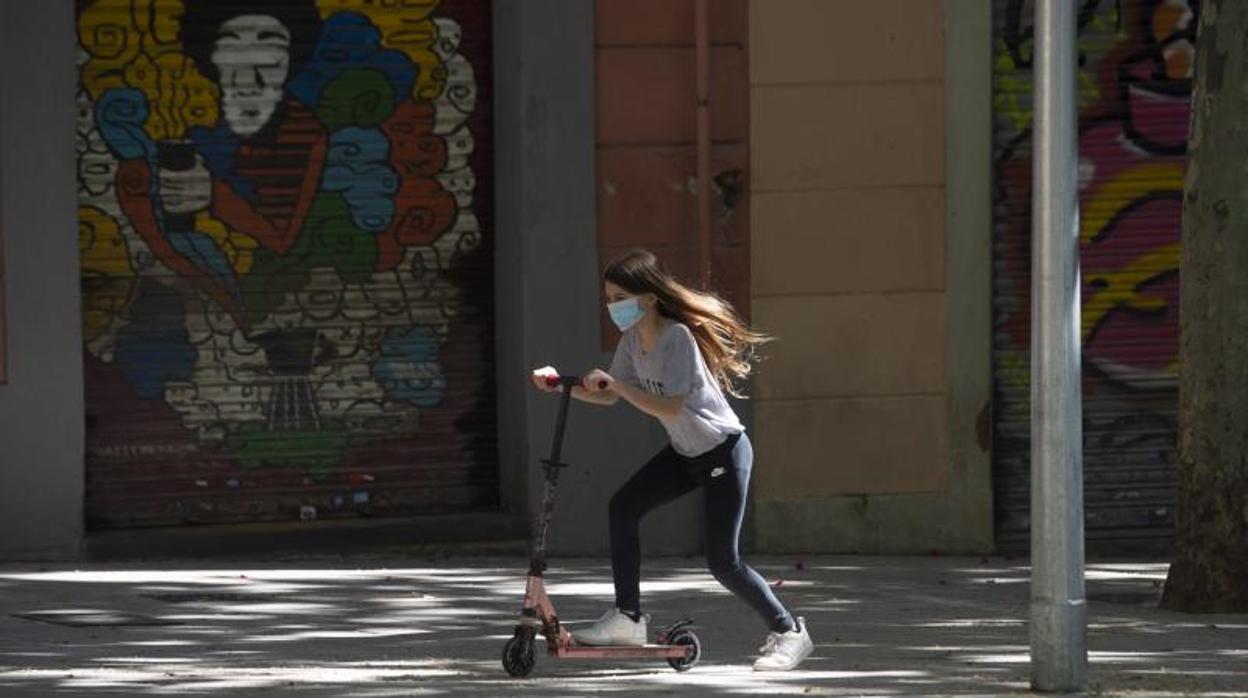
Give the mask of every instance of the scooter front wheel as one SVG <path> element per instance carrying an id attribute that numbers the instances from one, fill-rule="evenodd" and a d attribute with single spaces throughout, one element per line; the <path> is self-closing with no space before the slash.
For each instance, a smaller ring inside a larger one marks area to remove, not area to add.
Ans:
<path id="1" fill-rule="evenodd" d="M 668 662 L 672 668 L 679 672 L 687 671 L 695 666 L 700 659 L 701 649 L 700 640 L 692 630 L 686 628 L 678 630 L 671 635 L 668 641 L 668 645 L 689 647 L 684 657 L 676 658 L 669 658 Z"/>
<path id="2" fill-rule="evenodd" d="M 511 677 L 522 678 L 527 677 L 532 671 L 535 665 L 534 633 L 529 628 L 517 628 L 515 635 L 505 643 L 502 654 L 502 663 L 505 670 Z"/>

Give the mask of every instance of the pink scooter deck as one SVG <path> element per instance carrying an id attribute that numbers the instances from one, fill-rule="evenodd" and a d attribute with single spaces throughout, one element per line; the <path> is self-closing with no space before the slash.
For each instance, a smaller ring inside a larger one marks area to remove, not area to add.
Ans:
<path id="1" fill-rule="evenodd" d="M 560 658 L 685 658 L 689 651 L 689 646 L 681 644 L 675 645 L 649 644 L 638 646 L 598 646 L 577 644 L 573 634 L 557 622 L 553 606 L 546 592 L 543 577 L 530 575 L 526 580 L 525 608 L 532 610 L 534 617 L 541 619 L 542 634 L 553 628 L 554 637 L 546 640 L 548 655 Z"/>
<path id="2" fill-rule="evenodd" d="M 550 655 L 562 658 L 681 658 L 686 656 L 689 648 L 684 645 L 665 645 L 650 644 L 641 646 L 591 646 L 585 645 L 559 646 L 551 649 Z"/>

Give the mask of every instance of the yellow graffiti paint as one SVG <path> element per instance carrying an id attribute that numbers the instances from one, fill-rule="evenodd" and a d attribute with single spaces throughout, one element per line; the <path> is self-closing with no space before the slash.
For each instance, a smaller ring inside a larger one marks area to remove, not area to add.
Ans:
<path id="1" fill-rule="evenodd" d="M 1111 310 L 1121 307 L 1147 311 L 1164 310 L 1166 299 L 1156 296 L 1147 296 L 1139 292 L 1140 286 L 1161 274 L 1178 269 L 1180 261 L 1180 245 L 1176 242 L 1150 251 L 1133 260 L 1128 264 L 1112 270 L 1087 270 L 1086 284 L 1102 286 L 1083 301 L 1081 333 L 1084 341 Z M 1140 165 L 1126 170 L 1099 186 L 1081 206 L 1080 241 L 1085 245 L 1092 243 L 1119 212 L 1143 196 L 1160 192 L 1182 192 L 1183 164 L 1173 162 L 1154 162 Z"/>
<path id="2" fill-rule="evenodd" d="M 994 62 L 995 88 L 993 92 L 994 112 L 1009 120 L 1013 131 L 1021 132 L 1031 127 L 1033 112 L 1031 103 L 1034 90 L 1034 82 L 1029 72 L 1021 72 L 1004 42 L 998 40 Z M 1096 103 L 1101 97 L 1100 89 L 1092 74 L 1088 70 L 1080 69 L 1077 74 L 1079 107 L 1083 108 Z"/>
<path id="3" fill-rule="evenodd" d="M 379 28 L 382 37 L 381 44 L 385 47 L 403 52 L 418 68 L 417 81 L 413 88 L 413 96 L 421 100 L 433 100 L 441 94 L 446 82 L 446 71 L 441 59 L 432 49 L 438 39 L 437 28 L 431 16 L 442 0 L 317 0 L 317 8 L 323 19 L 341 11 L 357 12 L 365 16 Z"/>
<path id="4" fill-rule="evenodd" d="M 1139 287 L 1163 273 L 1178 269 L 1180 261 L 1180 245 L 1176 242 L 1159 248 L 1140 256 L 1127 265 L 1113 270 L 1099 270 L 1088 272 L 1086 279 L 1088 284 L 1103 285 L 1084 299 L 1083 306 L 1081 335 L 1086 342 L 1091 332 L 1111 311 L 1121 307 L 1144 311 L 1159 311 L 1165 308 L 1166 298 L 1141 294 Z"/>
<path id="5" fill-rule="evenodd" d="M 199 73 L 193 62 L 183 53 L 179 37 L 179 18 L 183 12 L 182 0 L 96 0 L 81 15 L 78 22 L 79 41 L 88 58 L 81 71 L 81 83 L 94 101 L 110 88 L 129 87 L 141 90 L 149 101 L 149 116 L 143 127 L 153 140 L 181 139 L 191 126 L 211 126 L 217 122 L 219 97 L 217 86 Z"/>
<path id="6" fill-rule="evenodd" d="M 166 53 L 180 53 L 182 49 L 179 18 L 184 14 L 185 9 L 182 0 L 132 0 L 136 17 L 147 17 L 150 21 L 142 35 L 143 49 L 149 56 L 157 57 Z"/>
<path id="7" fill-rule="evenodd" d="M 1016 68 L 1015 63 L 1004 41 L 997 40 L 995 48 L 996 57 L 994 68 L 997 86 L 993 91 L 994 110 L 1004 117 L 1009 119 L 1014 131 L 1021 131 L 1029 126 L 1031 118 L 1031 110 L 1023 106 L 1020 96 L 1030 89 L 1030 85 L 1023 81 L 1012 76 Z"/>
<path id="8" fill-rule="evenodd" d="M 1183 162 L 1150 162 L 1126 170 L 1099 186 L 1081 206 L 1081 242 L 1086 244 L 1096 238 L 1119 211 L 1131 202 L 1147 194 L 1162 192 L 1182 192 Z"/>
<path id="9" fill-rule="evenodd" d="M 91 57 L 82 68 L 81 82 L 95 101 L 104 90 L 125 85 L 122 76 L 126 66 L 139 55 L 141 48 L 137 28 L 133 24 L 129 0 L 98 0 L 80 14 L 77 26 L 79 45 Z"/>
<path id="10" fill-rule="evenodd" d="M 85 206 L 79 208 L 79 243 L 82 274 L 82 290 L 84 339 L 89 342 L 99 337 L 108 331 L 115 317 L 127 304 L 135 282 L 135 274 L 131 266 L 126 242 L 119 225 L 113 217 L 98 208 Z"/>
<path id="11" fill-rule="evenodd" d="M 218 89 L 216 85 L 200 74 L 191 60 L 182 54 L 163 54 L 156 60 L 156 93 L 159 97 L 153 102 L 154 108 L 145 127 L 151 137 L 157 140 L 182 138 L 188 128 L 195 126 L 211 127 L 218 121 Z"/>
<path id="12" fill-rule="evenodd" d="M 176 37 L 176 20 L 173 16 L 157 17 L 153 10 L 182 13 L 181 2 L 160 2 L 154 7 L 150 0 L 96 0 L 81 13 L 78 22 L 78 34 L 80 46 L 90 57 L 82 71 L 82 83 L 95 101 L 108 88 L 129 85 L 124 77 L 131 63 L 141 56 L 146 56 L 148 61 L 168 50 L 177 50 Z M 162 45 L 161 38 L 167 36 L 172 26 L 174 46 Z"/>
<path id="13" fill-rule="evenodd" d="M 194 229 L 212 238 L 225 254 L 231 265 L 237 274 L 242 275 L 250 271 L 254 262 L 254 252 L 258 247 L 258 243 L 254 238 L 230 229 L 206 212 L 201 212 L 195 218 Z"/>

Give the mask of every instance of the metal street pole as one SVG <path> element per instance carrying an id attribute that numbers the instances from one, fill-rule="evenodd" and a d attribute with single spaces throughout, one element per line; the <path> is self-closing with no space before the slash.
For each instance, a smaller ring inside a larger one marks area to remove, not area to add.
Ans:
<path id="1" fill-rule="evenodd" d="M 1031 685 L 1038 691 L 1077 691 L 1085 688 L 1087 663 L 1083 528 L 1079 252 L 1077 192 L 1076 5 L 1075 0 L 1035 0 L 1035 51 L 1032 336 L 1031 625 Z"/>

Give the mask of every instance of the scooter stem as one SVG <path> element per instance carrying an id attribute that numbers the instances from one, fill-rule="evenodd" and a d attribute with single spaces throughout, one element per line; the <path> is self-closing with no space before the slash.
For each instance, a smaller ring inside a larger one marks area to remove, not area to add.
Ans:
<path id="1" fill-rule="evenodd" d="M 544 466 L 544 483 L 542 504 L 534 520 L 530 567 L 530 575 L 541 576 L 546 568 L 546 539 L 550 521 L 553 513 L 559 470 L 568 466 L 560 460 L 573 387 L 580 385 L 580 379 L 574 376 L 561 376 L 547 380 L 549 384 L 563 386 L 550 458 L 542 461 Z"/>

